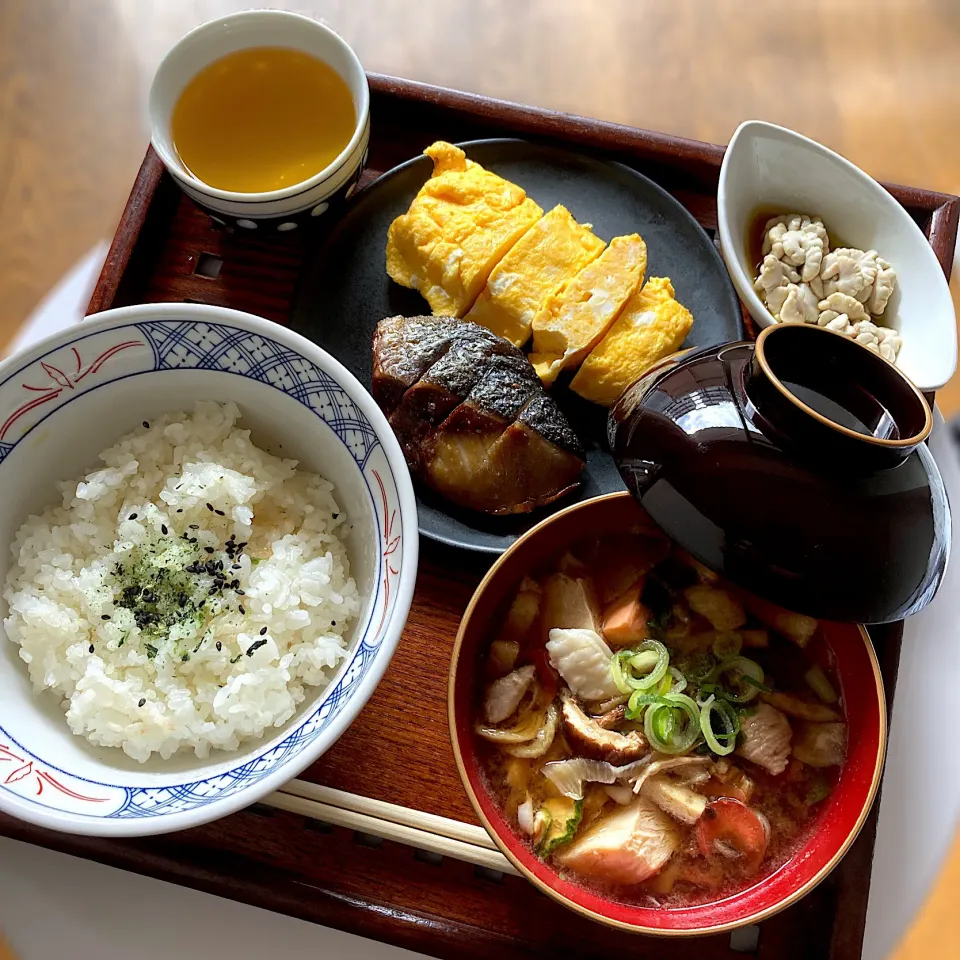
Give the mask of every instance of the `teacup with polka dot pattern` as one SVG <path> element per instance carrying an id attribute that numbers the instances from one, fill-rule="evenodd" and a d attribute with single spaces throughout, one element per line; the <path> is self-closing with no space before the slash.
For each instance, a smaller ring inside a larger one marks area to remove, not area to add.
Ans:
<path id="1" fill-rule="evenodd" d="M 172 177 L 188 196 L 209 212 L 215 222 L 245 230 L 284 233 L 303 228 L 332 211 L 356 190 L 368 155 L 369 133 L 369 92 L 365 73 L 353 50 L 334 31 L 310 17 L 278 10 L 257 10 L 238 13 L 202 25 L 184 36 L 165 56 L 156 73 L 148 98 L 152 145 Z M 331 164 L 307 180 L 282 189 L 258 193 L 241 193 L 215 188 L 203 182 L 186 168 L 175 149 L 171 132 L 171 115 L 181 92 L 190 80 L 207 65 L 238 50 L 263 46 L 290 47 L 323 60 L 343 78 L 352 94 L 357 120 L 355 130 L 347 146 Z"/>

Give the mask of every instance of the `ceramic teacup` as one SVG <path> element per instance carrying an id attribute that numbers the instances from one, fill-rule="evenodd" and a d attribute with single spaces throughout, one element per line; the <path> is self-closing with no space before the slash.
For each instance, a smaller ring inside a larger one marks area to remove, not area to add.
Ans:
<path id="1" fill-rule="evenodd" d="M 184 36 L 164 57 L 153 80 L 149 96 L 149 113 L 152 145 L 179 186 L 218 222 L 244 229 L 286 232 L 302 227 L 340 203 L 355 190 L 366 161 L 369 138 L 369 92 L 365 73 L 352 48 L 333 31 L 311 18 L 283 11 L 258 10 L 239 13 L 203 24 Z M 351 140 L 334 161 L 309 179 L 282 189 L 256 193 L 242 193 L 215 188 L 198 179 L 183 164 L 172 141 L 171 118 L 180 94 L 193 77 L 207 65 L 235 51 L 262 46 L 286 47 L 307 53 L 327 63 L 345 81 L 352 95 L 357 119 Z"/>

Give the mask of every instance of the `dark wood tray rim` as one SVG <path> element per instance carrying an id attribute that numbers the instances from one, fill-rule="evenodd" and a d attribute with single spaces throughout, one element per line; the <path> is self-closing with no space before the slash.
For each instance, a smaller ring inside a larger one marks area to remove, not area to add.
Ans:
<path id="1" fill-rule="evenodd" d="M 263 814 L 250 809 L 225 820 L 181 835 L 132 841 L 105 840 L 56 834 L 0 816 L 0 833 L 56 849 L 440 956 L 503 957 L 548 956 L 549 935 L 529 930 L 522 939 L 475 916 L 436 913 L 429 905 L 441 899 L 417 901 L 404 894 L 407 886 L 432 893 L 432 888 L 421 884 L 420 871 L 432 871 L 392 844 L 385 844 L 387 866 L 364 886 L 331 884 L 326 863 L 291 874 L 279 851 L 296 848 L 298 832 L 310 825 L 293 815 L 279 814 L 266 842 L 274 845 L 257 856 L 256 827 Z M 714 188 L 725 147 L 376 74 L 369 74 L 372 112 L 389 109 L 396 118 L 425 115 L 427 128 L 456 129 L 471 135 L 451 139 L 519 136 L 621 161 L 647 174 L 684 202 L 706 227 L 715 226 Z M 89 305 L 88 313 L 108 309 L 124 297 L 124 288 L 141 263 L 150 259 L 163 241 L 149 235 L 152 205 L 179 195 L 157 154 L 148 148 Z M 836 889 L 831 895 L 833 923 L 825 946 L 831 960 L 860 956 L 876 819 L 875 811 L 836 875 Z M 883 184 L 922 226 L 948 277 L 951 268 L 960 204 L 958 197 L 894 184 Z M 817 892 L 787 913 L 766 922 L 760 957 L 792 956 L 793 923 L 817 923 L 824 908 Z M 875 632 L 889 702 L 894 694 L 902 624 Z M 449 879 L 461 893 L 469 888 L 478 905 L 485 896 L 524 898 L 518 886 L 502 887 L 502 892 L 470 887 L 463 863 L 449 865 Z M 338 828 L 328 841 L 337 860 L 358 853 L 361 865 L 369 855 Z M 676 947 L 678 956 L 728 957 L 726 946 L 710 937 L 693 953 Z M 426 546 L 423 566 L 441 570 L 451 555 Z M 638 955 L 657 955 L 650 941 L 634 940 Z M 580 940 L 570 944 L 571 956 L 586 957 Z M 247 844 L 230 839 L 238 828 Z M 597 928 L 596 946 L 605 941 L 602 928 Z"/>

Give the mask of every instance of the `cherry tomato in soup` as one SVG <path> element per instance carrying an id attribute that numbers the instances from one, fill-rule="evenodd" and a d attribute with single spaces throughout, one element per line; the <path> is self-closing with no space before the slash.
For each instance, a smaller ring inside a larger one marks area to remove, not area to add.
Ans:
<path id="1" fill-rule="evenodd" d="M 697 840 L 700 851 L 708 860 L 727 855 L 719 845 L 733 849 L 752 870 L 758 868 L 766 852 L 767 838 L 763 823 L 751 809 L 737 799 L 721 798 L 708 803 L 697 824 Z"/>

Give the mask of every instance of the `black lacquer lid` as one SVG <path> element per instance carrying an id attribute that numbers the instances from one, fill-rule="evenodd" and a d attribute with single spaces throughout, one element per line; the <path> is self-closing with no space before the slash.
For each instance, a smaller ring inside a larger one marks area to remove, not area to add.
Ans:
<path id="1" fill-rule="evenodd" d="M 929 406 L 914 385 L 893 365 L 843 335 L 807 324 L 769 326 L 754 343 L 742 342 L 685 353 L 663 362 L 625 391 L 609 415 L 609 439 L 621 476 L 652 518 L 676 542 L 709 567 L 748 590 L 785 607 L 823 619 L 870 623 L 889 622 L 917 612 L 933 598 L 945 569 L 950 543 L 950 517 L 944 486 L 933 458 L 923 442 L 933 424 Z"/>

